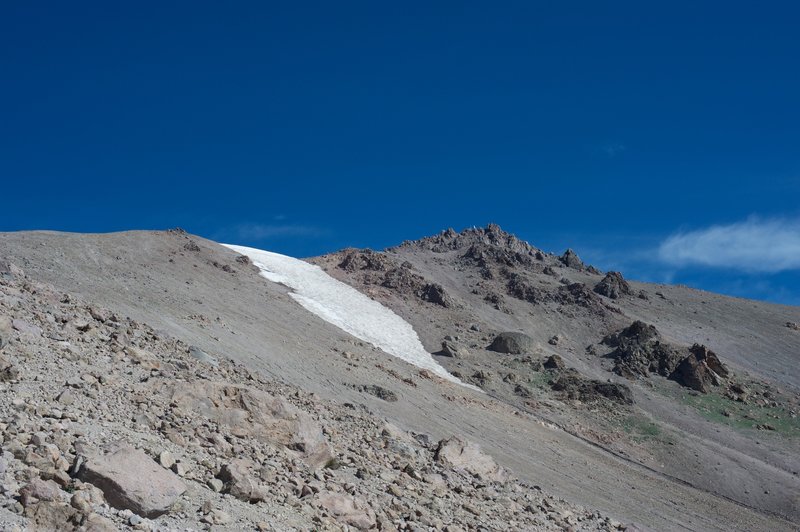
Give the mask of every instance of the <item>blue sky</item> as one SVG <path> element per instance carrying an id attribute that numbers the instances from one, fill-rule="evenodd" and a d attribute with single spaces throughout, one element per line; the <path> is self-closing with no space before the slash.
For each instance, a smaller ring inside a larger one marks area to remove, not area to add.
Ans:
<path id="1" fill-rule="evenodd" d="M 796 26 L 800 12 L 795 2 L 290 2 L 192 2 L 21 2 L 0 5 L 0 177 L 3 189 L 0 230 L 49 229 L 92 232 L 177 226 L 213 238 L 306 257 L 350 245 L 379 248 L 440 231 L 495 222 L 544 249 L 559 252 L 569 246 L 603 269 L 618 268 L 631 278 L 687 284 L 739 296 L 800 304 L 800 266 L 796 258 L 800 228 L 800 41 Z"/>

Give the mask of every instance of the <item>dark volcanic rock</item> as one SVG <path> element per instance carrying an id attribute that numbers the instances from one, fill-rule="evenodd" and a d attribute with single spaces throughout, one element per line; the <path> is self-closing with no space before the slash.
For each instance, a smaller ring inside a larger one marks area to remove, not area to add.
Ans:
<path id="1" fill-rule="evenodd" d="M 339 268 L 349 272 L 364 270 L 379 271 L 386 271 L 389 267 L 389 260 L 381 253 L 368 249 L 360 250 L 351 248 L 343 251 L 344 256 L 338 265 Z"/>
<path id="2" fill-rule="evenodd" d="M 452 301 L 441 285 L 434 283 L 430 283 L 423 286 L 419 293 L 419 297 L 424 300 L 448 308 L 452 306 Z"/>
<path id="3" fill-rule="evenodd" d="M 581 306 L 586 308 L 600 311 L 604 311 L 606 307 L 596 294 L 590 290 L 584 283 L 573 283 L 563 286 L 559 286 L 554 297 L 555 301 L 562 304 L 575 305 Z"/>
<path id="4" fill-rule="evenodd" d="M 361 280 L 365 284 L 382 286 L 404 296 L 411 296 L 448 308 L 453 306 L 453 302 L 441 285 L 434 283 L 430 283 L 422 276 L 412 271 L 412 266 L 408 261 L 398 265 L 392 258 L 383 253 L 370 250 L 349 249 L 342 252 L 343 257 L 336 267 L 352 274 L 358 273 Z"/>
<path id="5" fill-rule="evenodd" d="M 367 393 L 385 401 L 390 402 L 396 402 L 398 399 L 397 395 L 392 391 L 378 385 L 363 385 L 356 388 L 362 392 Z"/>
<path id="6" fill-rule="evenodd" d="M 533 339 L 529 336 L 523 333 L 515 332 L 505 332 L 496 336 L 492 343 L 489 345 L 488 349 L 496 352 L 510 354 L 519 354 L 530 353 L 535 349 L 536 345 Z"/>
<path id="7" fill-rule="evenodd" d="M 554 391 L 561 392 L 566 399 L 579 400 L 583 402 L 595 402 L 602 399 L 607 399 L 620 404 L 633 404 L 633 396 L 630 388 L 622 384 L 598 381 L 582 377 L 574 369 L 558 375 L 551 383 L 551 387 Z"/>
<path id="8" fill-rule="evenodd" d="M 729 376 L 729 371 L 716 355 L 704 346 L 696 344 L 686 352 L 685 348 L 679 348 L 663 341 L 655 327 L 637 320 L 628 327 L 603 339 L 603 343 L 616 348 L 609 356 L 615 360 L 614 372 L 627 378 L 648 377 L 653 373 L 666 377 L 694 390 L 706 392 L 713 386 L 719 385 L 723 379 Z"/>
<path id="9" fill-rule="evenodd" d="M 700 392 L 707 393 L 714 386 L 718 386 L 729 374 L 727 367 L 721 362 L 717 355 L 702 345 L 696 344 L 690 348 L 690 355 L 681 361 L 681 362 L 669 378 L 685 386 Z"/>
<path id="10" fill-rule="evenodd" d="M 490 224 L 483 228 L 470 228 L 460 232 L 449 229 L 437 235 L 419 240 L 405 242 L 399 247 L 410 247 L 429 250 L 439 253 L 455 250 L 465 250 L 474 245 L 482 245 L 505 250 L 512 254 L 535 257 L 539 251 L 528 243 L 503 230 L 496 224 Z"/>
<path id="11" fill-rule="evenodd" d="M 607 336 L 602 342 L 616 348 L 609 356 L 615 360 L 614 372 L 626 378 L 648 377 L 652 372 L 666 377 L 671 375 L 684 356 L 678 349 L 663 342 L 655 327 L 636 320 L 628 327 L 614 334 Z"/>
<path id="12" fill-rule="evenodd" d="M 562 358 L 558 355 L 554 354 L 549 357 L 543 364 L 543 367 L 547 369 L 564 369 L 565 365 Z"/>
<path id="13" fill-rule="evenodd" d="M 580 271 L 584 270 L 585 266 L 584 264 L 577 254 L 571 249 L 567 249 L 564 253 L 559 259 L 561 263 L 570 268 L 575 269 Z"/>
<path id="14" fill-rule="evenodd" d="M 630 286 L 620 273 L 611 271 L 607 273 L 605 277 L 593 288 L 594 292 L 612 299 L 616 299 L 623 295 L 632 295 L 633 293 Z"/>

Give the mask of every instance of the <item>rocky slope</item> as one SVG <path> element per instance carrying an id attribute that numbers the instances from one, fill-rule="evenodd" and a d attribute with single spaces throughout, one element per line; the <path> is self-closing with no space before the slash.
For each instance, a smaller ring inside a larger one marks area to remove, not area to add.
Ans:
<path id="1" fill-rule="evenodd" d="M 451 230 L 380 252 L 350 249 L 313 260 L 333 275 L 353 285 L 397 311 L 416 327 L 428 349 L 440 356 L 440 362 L 452 372 L 507 403 L 533 411 L 537 415 L 618 454 L 713 493 L 796 520 L 800 518 L 800 484 L 798 480 L 800 437 L 798 372 L 790 367 L 800 361 L 800 339 L 784 325 L 799 309 L 737 300 L 684 288 L 628 282 L 617 271 L 604 274 L 582 262 L 572 249 L 559 256 L 547 254 L 492 225 L 459 233 Z M 392 281 L 400 270 L 418 286 L 437 286 L 438 302 L 425 298 L 419 290 Z M 506 330 L 525 337 L 525 348 L 498 349 L 496 345 Z"/>
<path id="2" fill-rule="evenodd" d="M 29 278 L 12 265 L 0 277 L 0 391 L 0 424 L 3 430 L 0 464 L 0 528 L 10 530 L 225 529 L 278 530 L 301 529 L 461 530 L 488 528 L 613 530 L 621 525 L 605 516 L 559 500 L 509 474 L 475 444 L 453 437 L 437 441 L 424 434 L 411 434 L 376 417 L 359 405 L 324 401 L 297 388 L 260 377 L 240 365 L 214 356 L 143 324 Z"/>
<path id="3" fill-rule="evenodd" d="M 3 354 L 10 366 L 2 404 L 11 417 L 26 415 L 18 444 L 35 454 L 54 417 L 35 417 L 48 408 L 83 416 L 82 427 L 59 452 L 69 466 L 60 481 L 74 490 L 98 477 L 72 468 L 81 456 L 90 470 L 110 457 L 146 461 L 131 445 L 187 487 L 168 512 L 133 526 L 250 528 L 264 522 L 278 530 L 370 525 L 378 527 L 492 529 L 558 527 L 608 528 L 623 523 L 658 529 L 791 529 L 797 513 L 797 443 L 792 409 L 796 403 L 798 334 L 785 324 L 800 322 L 799 309 L 737 300 L 677 287 L 647 285 L 605 275 L 582 263 L 574 252 L 551 256 L 493 227 L 456 233 L 451 231 L 382 252 L 346 251 L 314 260 L 334 275 L 389 306 L 413 324 L 425 344 L 444 366 L 483 388 L 483 394 L 441 381 L 353 338 L 302 309 L 281 286 L 264 280 L 250 265 L 222 246 L 178 231 L 83 235 L 41 232 L 0 234 L 0 257 L 24 269 L 28 277 L 19 282 L 10 270 L 4 277 L 13 290 L 3 313 L 43 331 L 32 339 L 13 328 Z M 614 371 L 619 357 L 606 339 L 638 321 L 655 326 L 659 337 L 685 360 L 696 342 L 716 354 L 731 374 L 705 395 L 651 370 L 651 355 L 632 357 L 629 366 L 648 370 L 632 380 Z M 9 450 L 6 521 L 19 523 L 38 498 L 19 493 L 39 473 Z M 92 509 L 66 519 L 87 527 L 90 514 L 110 520 L 115 527 L 130 526 L 130 519 L 89 488 Z M 291 440 L 298 423 L 256 413 L 281 411 L 284 403 L 315 428 L 310 445 Z M 498 333 L 519 331 L 528 337 L 516 354 L 487 350 Z M 60 361 L 60 342 L 67 342 L 88 359 L 81 367 Z M 82 331 L 47 313 L 62 308 L 93 327 Z M 449 456 L 487 465 L 489 470 L 468 472 Z M 55 295 L 39 303 L 16 282 Z M 70 411 L 56 402 L 66 388 L 79 406 Z M 159 367 L 141 366 L 134 349 L 152 354 Z M 273 429 L 247 433 L 250 427 L 280 427 L 281 439 L 266 437 Z M 117 324 L 125 328 L 130 346 L 113 339 Z M 32 413 L 13 400 L 18 394 L 37 406 Z M 167 501 L 181 486 L 164 479 Z M 114 315 L 99 322 L 88 308 Z M 318 467 L 326 450 L 336 462 Z M 500 469 L 520 479 L 506 481 Z M 72 428 L 71 419 L 52 422 Z"/>

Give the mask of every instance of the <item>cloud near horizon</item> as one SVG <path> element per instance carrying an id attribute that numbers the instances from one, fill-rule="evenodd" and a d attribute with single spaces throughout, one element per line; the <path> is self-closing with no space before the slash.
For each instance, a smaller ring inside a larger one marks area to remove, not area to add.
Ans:
<path id="1" fill-rule="evenodd" d="M 715 225 L 702 229 L 674 234 L 661 243 L 658 250 L 658 256 L 661 261 L 676 267 L 697 266 L 742 270 L 755 273 L 775 273 L 792 270 L 800 270 L 800 219 L 762 219 L 753 217 L 744 221 L 726 225 Z"/>
<path id="2" fill-rule="evenodd" d="M 239 241 L 257 241 L 284 238 L 316 238 L 324 236 L 328 234 L 327 230 L 315 226 L 296 224 L 266 224 L 248 223 L 234 226 L 221 231 L 216 237 L 217 240 L 224 239 L 235 239 Z"/>

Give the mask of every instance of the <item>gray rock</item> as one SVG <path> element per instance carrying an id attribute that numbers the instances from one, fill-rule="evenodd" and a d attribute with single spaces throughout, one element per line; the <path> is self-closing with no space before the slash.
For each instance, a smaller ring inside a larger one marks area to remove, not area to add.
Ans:
<path id="1" fill-rule="evenodd" d="M 218 366 L 218 362 L 216 358 L 206 352 L 198 347 L 194 346 L 190 346 L 188 352 L 192 357 L 200 362 L 216 367 Z"/>
<path id="2" fill-rule="evenodd" d="M 170 508 L 186 490 L 186 486 L 177 476 L 161 467 L 142 451 L 129 446 L 124 446 L 109 454 L 88 458 L 77 475 L 82 481 L 91 483 L 102 490 L 108 503 L 118 509 L 128 509 L 144 517 L 156 517 L 168 512 Z"/>
<path id="3" fill-rule="evenodd" d="M 570 268 L 575 269 L 581 271 L 585 268 L 584 264 L 576 253 L 571 249 L 567 249 L 563 255 L 559 259 L 561 263 Z"/>
<path id="4" fill-rule="evenodd" d="M 597 283 L 593 289 L 594 292 L 612 299 L 617 299 L 623 295 L 632 295 L 633 291 L 630 286 L 620 273 L 612 271 L 607 273 L 605 277 L 601 281 Z"/>
<path id="5" fill-rule="evenodd" d="M 468 351 L 464 348 L 457 345 L 451 341 L 446 340 L 442 342 L 442 350 L 437 354 L 444 356 L 455 358 L 463 358 L 469 355 Z"/>
<path id="6" fill-rule="evenodd" d="M 536 346 L 535 341 L 529 336 L 523 333 L 517 332 L 506 332 L 498 334 L 488 348 L 488 349 L 496 352 L 510 354 L 521 354 L 533 352 Z"/>
<path id="7" fill-rule="evenodd" d="M 494 461 L 492 457 L 484 453 L 477 444 L 465 441 L 457 437 L 440 440 L 434 457 L 437 462 L 457 470 L 463 470 L 482 479 L 500 482 L 508 481 L 508 473 Z"/>
<path id="8" fill-rule="evenodd" d="M 238 499 L 247 502 L 253 503 L 265 500 L 266 496 L 265 492 L 259 485 L 254 477 L 250 474 L 247 461 L 243 459 L 236 459 L 224 466 L 216 477 L 224 483 L 224 492 L 228 493 Z"/>

